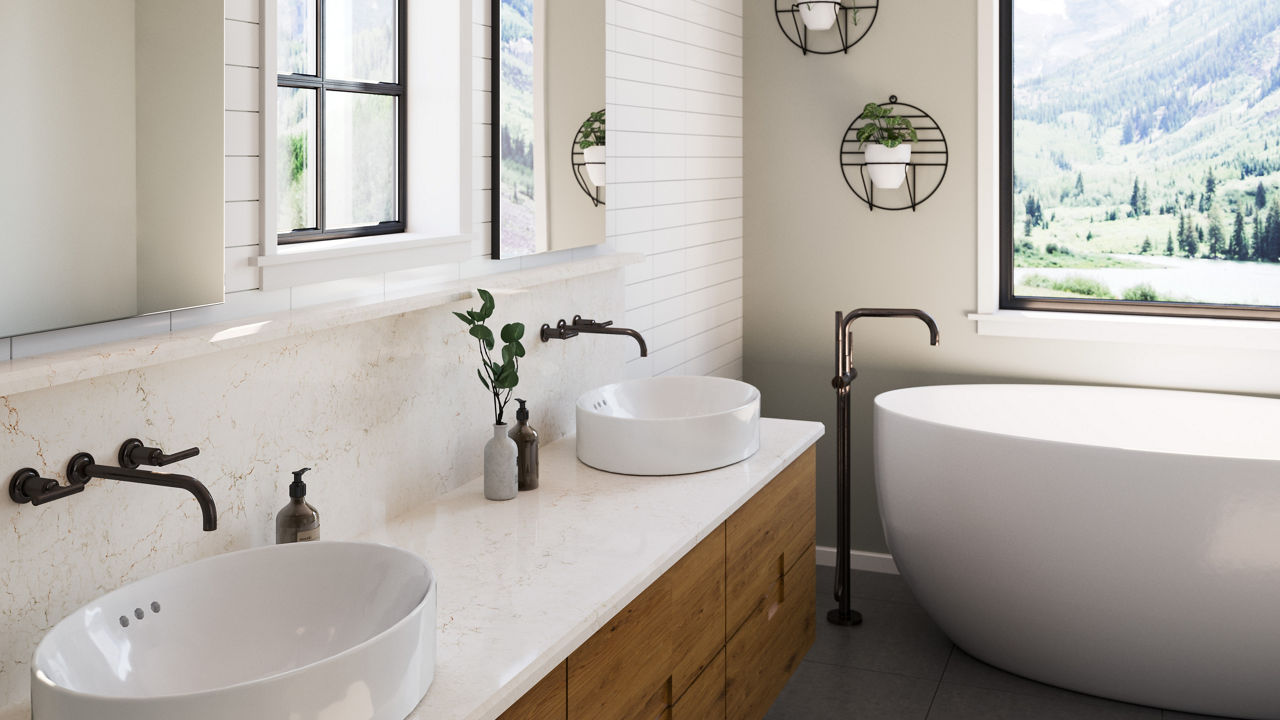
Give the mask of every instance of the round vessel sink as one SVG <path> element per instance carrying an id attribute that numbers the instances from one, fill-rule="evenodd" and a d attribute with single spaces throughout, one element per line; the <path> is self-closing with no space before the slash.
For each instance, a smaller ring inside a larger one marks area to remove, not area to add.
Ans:
<path id="1" fill-rule="evenodd" d="M 271 718 L 309 720 L 402 720 L 420 701 L 433 679 L 435 660 L 436 581 L 427 563 L 412 553 L 376 544 L 316 542 L 265 547 L 221 555 L 170 570 L 113 591 L 77 610 L 54 627 L 36 648 L 32 669 L 32 720 L 225 720 L 229 718 Z"/>
<path id="2" fill-rule="evenodd" d="M 583 463 L 606 472 L 635 475 L 671 475 L 701 472 L 737 463 L 753 455 L 759 448 L 760 394 L 755 387 L 739 381 L 714 377 L 656 377 L 611 384 L 582 394 L 577 403 L 577 455 Z"/>

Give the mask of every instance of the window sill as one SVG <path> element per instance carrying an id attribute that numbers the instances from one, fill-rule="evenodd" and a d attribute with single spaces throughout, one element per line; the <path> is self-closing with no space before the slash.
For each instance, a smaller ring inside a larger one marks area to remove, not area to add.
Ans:
<path id="1" fill-rule="evenodd" d="M 393 234 L 280 246 L 275 254 L 256 257 L 251 262 L 261 270 L 261 289 L 267 291 L 410 268 L 462 262 L 469 258 L 472 242 L 471 235 L 435 237 L 414 233 Z"/>
<path id="2" fill-rule="evenodd" d="M 998 310 L 990 313 L 970 313 L 967 318 L 976 322 L 978 335 L 1023 338 L 1147 344 L 1264 350 L 1280 350 L 1280 322 L 1247 320 L 1186 318 L 1012 310 Z"/>

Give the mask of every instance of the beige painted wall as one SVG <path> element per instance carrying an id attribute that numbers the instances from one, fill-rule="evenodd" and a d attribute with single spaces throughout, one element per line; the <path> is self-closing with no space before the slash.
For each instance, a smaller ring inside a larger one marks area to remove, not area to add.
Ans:
<path id="1" fill-rule="evenodd" d="M 913 0 L 886 4 L 867 37 L 846 56 L 805 57 L 784 38 L 767 3 L 750 3 L 745 17 L 745 379 L 761 388 L 766 415 L 823 421 L 834 432 L 834 394 L 829 384 L 834 368 L 834 311 L 866 306 L 916 306 L 933 314 L 942 329 L 942 346 L 929 348 L 925 328 L 912 320 L 861 320 L 854 325 L 855 364 L 860 373 L 854 389 L 854 548 L 869 551 L 886 551 L 876 506 L 870 443 L 871 403 L 876 393 L 899 387 L 940 383 L 1039 381 L 1148 386 L 1280 395 L 1280 353 L 1231 349 L 980 337 L 966 316 L 976 306 L 976 61 L 976 0 Z M 891 93 L 930 112 L 944 128 L 951 145 L 951 169 L 939 193 L 915 213 L 868 212 L 844 185 L 837 160 L 837 147 L 847 126 L 867 101 L 883 101 Z M 819 545 L 834 545 L 834 439 L 831 431 L 819 446 Z"/>

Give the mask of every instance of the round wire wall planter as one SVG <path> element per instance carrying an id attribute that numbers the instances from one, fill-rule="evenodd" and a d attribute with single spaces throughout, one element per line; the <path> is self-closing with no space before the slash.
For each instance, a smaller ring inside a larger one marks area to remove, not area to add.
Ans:
<path id="1" fill-rule="evenodd" d="M 571 162 L 574 175 L 578 185 L 591 200 L 594 206 L 598 207 L 606 205 L 603 196 L 603 188 L 597 186 L 592 183 L 586 173 L 587 165 L 604 167 L 605 162 L 587 162 L 585 152 L 580 148 L 580 144 L 583 139 L 583 133 L 582 126 L 580 126 L 571 145 Z"/>
<path id="2" fill-rule="evenodd" d="M 846 53 L 866 36 L 878 15 L 879 0 L 854 0 L 850 2 L 841 2 L 837 0 L 803 0 L 799 2 L 788 0 L 775 0 L 775 11 L 778 24 L 783 33 L 793 45 L 801 49 L 803 53 L 825 55 Z M 810 32 L 801 18 L 800 5 L 813 6 L 828 5 L 835 6 L 836 19 L 832 30 L 816 31 L 810 38 Z"/>
<path id="3" fill-rule="evenodd" d="M 877 208 L 890 211 L 913 210 L 934 195 L 940 187 L 948 169 L 949 159 L 948 145 L 944 133 L 933 117 L 919 107 L 898 101 L 897 95 L 892 95 L 887 103 L 880 103 L 881 107 L 893 107 L 895 115 L 910 119 L 919 139 L 912 144 L 911 161 L 905 164 L 905 199 L 901 189 L 881 190 L 882 196 L 877 199 L 875 186 L 870 179 L 868 165 L 894 165 L 902 163 L 868 162 L 862 144 L 857 139 L 857 131 L 869 121 L 854 119 L 843 137 L 840 153 L 840 163 L 844 178 L 851 191 L 873 211 Z"/>

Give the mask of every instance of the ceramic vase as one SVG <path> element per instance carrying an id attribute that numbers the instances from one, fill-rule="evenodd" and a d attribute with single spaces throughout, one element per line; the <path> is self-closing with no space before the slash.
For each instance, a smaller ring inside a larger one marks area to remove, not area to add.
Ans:
<path id="1" fill-rule="evenodd" d="M 583 150 L 584 155 L 585 169 L 592 184 L 598 188 L 605 186 L 605 145 L 594 145 Z"/>
<path id="2" fill-rule="evenodd" d="M 906 177 L 906 165 L 910 162 L 912 149 L 910 143 L 903 143 L 893 148 L 888 148 L 881 144 L 876 143 L 867 145 L 865 153 L 868 171 L 872 182 L 877 189 L 897 189 L 902 185 Z"/>
<path id="3" fill-rule="evenodd" d="M 824 31 L 830 29 L 836 21 L 838 4 L 832 2 L 805 2 L 799 3 L 799 10 L 801 19 L 809 31 Z"/>
<path id="4" fill-rule="evenodd" d="M 508 426 L 504 423 L 493 425 L 493 436 L 486 444 L 484 450 L 484 495 L 486 499 L 496 501 L 509 500 L 516 497 L 518 493 L 517 445 L 508 435 Z"/>

